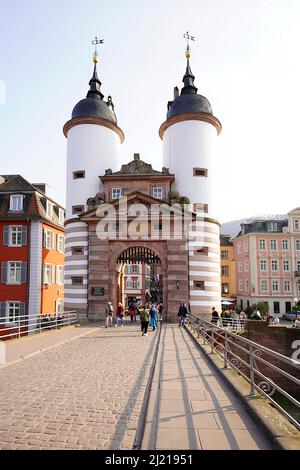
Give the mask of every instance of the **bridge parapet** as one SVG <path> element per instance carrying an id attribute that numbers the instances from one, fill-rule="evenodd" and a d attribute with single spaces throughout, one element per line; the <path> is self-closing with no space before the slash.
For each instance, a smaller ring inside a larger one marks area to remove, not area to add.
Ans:
<path id="1" fill-rule="evenodd" d="M 250 385 L 250 396 L 254 396 L 256 391 L 267 399 L 298 429 L 300 429 L 300 404 L 299 400 L 300 378 L 300 362 L 296 353 L 291 357 L 286 356 L 259 343 L 246 338 L 247 330 L 233 331 L 189 314 L 187 318 L 187 324 L 199 338 L 202 338 L 204 342 L 210 345 L 211 353 L 216 352 L 224 359 L 224 368 L 230 367 L 236 370 Z"/>

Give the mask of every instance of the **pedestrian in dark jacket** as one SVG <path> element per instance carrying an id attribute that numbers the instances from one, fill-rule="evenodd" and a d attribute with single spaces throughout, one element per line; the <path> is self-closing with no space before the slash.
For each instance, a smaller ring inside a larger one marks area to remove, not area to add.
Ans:
<path id="1" fill-rule="evenodd" d="M 179 309 L 177 316 L 179 316 L 179 327 L 183 326 L 188 313 L 188 311 L 186 305 L 181 303 Z"/>
<path id="2" fill-rule="evenodd" d="M 219 319 L 219 315 L 217 311 L 216 311 L 214 307 L 212 309 L 212 314 L 211 323 L 216 324 L 217 326 Z"/>

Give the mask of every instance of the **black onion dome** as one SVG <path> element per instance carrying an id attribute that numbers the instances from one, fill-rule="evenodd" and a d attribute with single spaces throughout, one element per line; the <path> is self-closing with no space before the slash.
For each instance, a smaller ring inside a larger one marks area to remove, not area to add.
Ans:
<path id="1" fill-rule="evenodd" d="M 85 117 L 95 117 L 105 119 L 111 121 L 117 125 L 117 119 L 115 113 L 111 110 L 106 102 L 97 98 L 86 98 L 78 102 L 73 110 L 72 114 L 72 118 Z"/>
<path id="2" fill-rule="evenodd" d="M 189 94 L 185 95 L 181 95 L 176 98 L 170 105 L 169 110 L 167 114 L 167 118 L 181 114 L 192 112 L 200 112 L 209 114 L 213 116 L 213 112 L 209 102 L 204 96 L 197 94 Z"/>
<path id="3" fill-rule="evenodd" d="M 72 112 L 72 118 L 89 117 L 94 117 L 103 119 L 111 121 L 117 125 L 117 120 L 116 115 L 114 111 L 114 107 L 110 96 L 107 102 L 103 100 L 104 96 L 100 91 L 101 83 L 98 77 L 95 63 L 94 71 L 93 75 L 89 83 L 90 89 L 87 94 L 87 97 L 78 102 L 74 108 Z"/>
<path id="4" fill-rule="evenodd" d="M 197 89 L 194 83 L 195 76 L 192 73 L 188 58 L 187 65 L 185 74 L 183 78 L 184 87 L 182 89 L 180 95 L 175 97 L 174 101 L 168 103 L 168 108 L 167 119 L 174 116 L 190 112 L 199 112 L 208 114 L 213 115 L 213 111 L 209 102 L 204 96 L 197 94 Z"/>

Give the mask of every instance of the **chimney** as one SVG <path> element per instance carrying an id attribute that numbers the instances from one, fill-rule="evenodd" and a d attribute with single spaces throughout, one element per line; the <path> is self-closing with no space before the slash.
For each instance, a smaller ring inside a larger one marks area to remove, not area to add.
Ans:
<path id="1" fill-rule="evenodd" d="M 140 154 L 139 153 L 135 153 L 134 155 L 134 159 L 135 161 L 139 161 L 140 159 Z"/>
<path id="2" fill-rule="evenodd" d="M 177 86 L 175 87 L 174 88 L 174 99 L 176 99 L 179 95 L 179 90 Z"/>
<path id="3" fill-rule="evenodd" d="M 37 189 L 45 194 L 46 194 L 46 184 L 44 183 L 36 183 L 38 184 L 33 183 L 33 186 Z"/>

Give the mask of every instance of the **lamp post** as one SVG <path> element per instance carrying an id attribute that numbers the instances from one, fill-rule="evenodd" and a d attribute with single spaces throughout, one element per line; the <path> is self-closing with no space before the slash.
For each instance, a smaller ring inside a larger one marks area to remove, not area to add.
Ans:
<path id="1" fill-rule="evenodd" d="M 176 287 L 178 291 L 180 286 L 180 281 L 178 280 L 176 280 Z"/>

